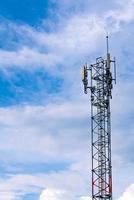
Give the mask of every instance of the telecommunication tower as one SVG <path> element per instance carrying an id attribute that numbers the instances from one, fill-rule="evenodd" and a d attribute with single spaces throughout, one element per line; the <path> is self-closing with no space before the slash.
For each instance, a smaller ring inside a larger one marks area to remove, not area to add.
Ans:
<path id="1" fill-rule="evenodd" d="M 112 97 L 113 81 L 116 83 L 116 63 L 115 58 L 111 60 L 109 51 L 108 42 L 108 35 L 107 38 L 107 51 L 106 60 L 101 57 L 97 58 L 95 64 L 87 65 L 86 63 L 83 67 L 83 75 L 82 79 L 84 86 L 84 91 L 87 95 L 88 88 L 91 93 L 91 141 L 92 165 L 92 200 L 112 200 L 112 174 L 111 151 L 111 118 L 110 105 L 110 101 Z M 90 78 L 88 77 L 90 73 Z M 114 78 L 112 77 L 114 73 Z M 89 83 L 90 80 L 90 85 Z"/>

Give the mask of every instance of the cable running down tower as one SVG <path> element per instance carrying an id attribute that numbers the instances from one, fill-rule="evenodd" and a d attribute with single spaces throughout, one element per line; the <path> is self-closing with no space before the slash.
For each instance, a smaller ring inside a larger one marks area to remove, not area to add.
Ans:
<path id="1" fill-rule="evenodd" d="M 84 86 L 84 91 L 86 95 L 89 88 L 91 95 L 91 141 L 92 149 L 91 147 L 92 159 L 92 200 L 112 200 L 112 174 L 111 151 L 111 118 L 110 105 L 110 101 L 112 97 L 113 81 L 116 83 L 116 64 L 115 59 L 111 60 L 109 51 L 108 42 L 108 35 L 107 38 L 107 51 L 106 60 L 101 57 L 96 59 L 96 63 L 89 66 L 87 64 L 83 66 L 83 75 L 82 79 Z M 114 77 L 113 79 L 112 70 L 114 73 Z M 90 79 L 89 77 L 88 73 L 90 75 Z M 90 85 L 88 84 L 90 80 Z M 113 70 L 112 68 L 113 65 Z"/>

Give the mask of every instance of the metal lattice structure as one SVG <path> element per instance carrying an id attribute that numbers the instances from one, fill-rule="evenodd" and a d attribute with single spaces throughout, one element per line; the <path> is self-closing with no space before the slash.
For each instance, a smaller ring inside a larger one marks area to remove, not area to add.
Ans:
<path id="1" fill-rule="evenodd" d="M 83 75 L 84 91 L 87 95 L 87 89 L 90 89 L 91 93 L 91 133 L 92 153 L 92 200 L 112 200 L 112 175 L 111 152 L 111 124 L 110 101 L 112 97 L 113 79 L 116 83 L 116 75 L 115 58 L 113 61 L 110 59 L 110 55 L 108 51 L 108 36 L 107 38 L 107 56 L 106 60 L 101 57 L 97 58 L 95 64 L 91 64 L 88 68 L 87 63 L 83 69 Z M 112 77 L 111 66 L 112 63 L 114 63 L 114 78 Z M 90 72 L 90 87 L 88 84 L 88 72 Z"/>

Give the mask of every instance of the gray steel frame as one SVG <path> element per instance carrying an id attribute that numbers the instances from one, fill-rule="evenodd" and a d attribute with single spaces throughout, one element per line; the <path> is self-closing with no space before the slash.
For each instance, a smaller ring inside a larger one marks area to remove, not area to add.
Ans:
<path id="1" fill-rule="evenodd" d="M 103 58 L 98 58 L 95 64 L 91 65 L 90 69 L 91 73 L 91 123 L 92 157 L 92 196 L 94 200 L 98 200 L 107 199 L 111 200 L 112 198 L 112 177 L 111 154 L 111 137 L 110 114 L 110 101 L 112 85 L 112 78 L 111 73 L 107 68 L 107 62 L 102 59 Z"/>
<path id="2" fill-rule="evenodd" d="M 111 69 L 111 62 L 113 62 L 115 67 L 115 61 L 110 60 L 110 55 L 107 51 L 107 59 L 105 60 L 100 57 L 96 59 L 96 63 L 91 65 L 88 69 L 87 64 L 84 68 L 84 78 L 83 80 L 85 93 L 87 93 L 87 89 L 89 88 L 91 92 L 91 132 L 92 154 L 92 200 L 112 200 L 112 174 L 111 153 L 111 121 L 110 104 L 110 100 L 112 96 L 111 92 L 113 87 L 113 79 L 116 83 L 116 69 L 114 66 L 115 74 L 114 80 L 112 77 Z M 88 85 L 88 71 L 90 71 L 91 79 L 90 88 Z"/>

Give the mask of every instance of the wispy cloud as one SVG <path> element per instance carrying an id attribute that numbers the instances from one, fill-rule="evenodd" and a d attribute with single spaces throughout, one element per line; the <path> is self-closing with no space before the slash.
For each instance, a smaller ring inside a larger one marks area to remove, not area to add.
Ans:
<path id="1" fill-rule="evenodd" d="M 53 161 L 64 160 L 71 160 L 82 156 L 82 151 L 81 147 L 82 143 L 81 136 L 81 125 L 77 126 L 77 123 L 83 123 L 85 116 L 89 117 L 85 106 L 85 113 L 83 107 L 81 104 L 74 105 L 71 103 L 65 103 L 61 105 L 57 105 L 37 106 L 16 107 L 10 108 L 0 109 L 1 116 L 0 121 L 1 126 L 1 130 L 3 130 L 2 142 L 0 147 L 1 151 L 8 152 L 9 150 L 14 163 L 14 159 L 19 162 L 33 161 L 42 160 L 46 162 L 53 160 Z M 73 147 L 70 142 L 70 136 L 73 143 Z M 5 160 L 8 162 L 8 158 L 10 162 L 10 156 Z M 73 151 L 73 148 L 77 148 L 77 151 Z M 62 154 L 60 154 L 61 148 L 62 150 Z M 83 140 L 84 144 L 87 142 Z M 81 140 L 81 143 L 78 141 Z"/>
<path id="2" fill-rule="evenodd" d="M 52 189 L 48 189 L 44 190 L 40 196 L 40 200 L 47 200 L 45 199 L 49 200 L 53 200 L 51 199 L 56 200 L 62 200 L 64 198 L 65 200 L 69 199 L 76 200 L 76 199 L 81 200 L 90 200 L 90 198 L 88 197 L 75 197 L 71 194 L 68 193 L 70 192 L 63 191 Z"/>
<path id="3" fill-rule="evenodd" d="M 134 190 L 134 184 L 133 184 L 129 186 L 124 193 L 118 200 L 129 200 L 127 199 L 132 200 L 133 200 Z"/>
<path id="4" fill-rule="evenodd" d="M 15 51 L 0 50 L 0 62 L 1 66 L 18 66 L 29 68 L 28 66 L 45 66 L 46 68 L 51 66 L 55 66 L 59 64 L 65 65 L 64 60 L 69 57 L 68 64 L 72 63 L 79 62 L 81 58 L 99 50 L 99 43 L 102 46 L 101 40 L 102 36 L 106 34 L 107 31 L 114 33 L 121 30 L 123 27 L 123 23 L 127 23 L 131 22 L 134 18 L 133 13 L 133 2 L 129 2 L 126 6 L 122 3 L 118 9 L 105 11 L 102 15 L 97 15 L 97 13 L 93 13 L 89 14 L 85 13 L 79 13 L 73 16 L 66 21 L 59 29 L 52 33 L 43 31 L 39 31 L 27 25 L 17 25 L 11 22 L 7 22 L 9 31 L 17 37 L 19 42 L 18 47 Z M 31 49 L 31 43 L 35 47 Z M 62 21 L 59 23 L 63 23 Z"/>

